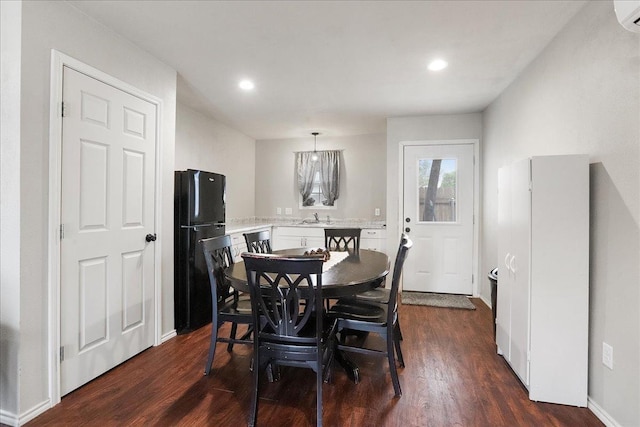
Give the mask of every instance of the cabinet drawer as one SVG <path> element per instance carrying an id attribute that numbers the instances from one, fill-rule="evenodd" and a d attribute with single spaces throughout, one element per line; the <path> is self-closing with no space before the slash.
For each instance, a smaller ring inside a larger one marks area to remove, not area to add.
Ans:
<path id="1" fill-rule="evenodd" d="M 279 236 L 294 236 L 305 237 L 303 236 L 312 237 L 324 237 L 324 229 L 320 227 L 278 227 L 277 232 Z"/>
<path id="2" fill-rule="evenodd" d="M 362 229 L 361 234 L 361 239 L 380 239 L 384 238 L 383 230 L 381 229 Z"/>

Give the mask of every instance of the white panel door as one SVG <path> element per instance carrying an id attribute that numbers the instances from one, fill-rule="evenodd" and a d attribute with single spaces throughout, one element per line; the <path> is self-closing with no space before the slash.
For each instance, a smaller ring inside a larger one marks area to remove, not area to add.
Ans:
<path id="1" fill-rule="evenodd" d="M 472 275 L 473 257 L 474 149 L 472 144 L 451 144 L 449 145 L 435 145 L 405 146 L 404 151 L 404 229 L 410 236 L 414 243 L 411 255 L 406 260 L 403 272 L 403 290 L 471 295 L 473 291 Z"/>
<path id="2" fill-rule="evenodd" d="M 61 242 L 61 344 L 64 355 L 61 365 L 61 396 L 66 394 L 154 344 L 155 323 L 154 302 L 154 244 L 146 241 L 146 234 L 154 234 L 154 205 L 156 133 L 156 108 L 153 104 L 66 67 L 63 76 L 63 96 L 65 115 L 63 119 L 61 216 L 64 233 Z"/>

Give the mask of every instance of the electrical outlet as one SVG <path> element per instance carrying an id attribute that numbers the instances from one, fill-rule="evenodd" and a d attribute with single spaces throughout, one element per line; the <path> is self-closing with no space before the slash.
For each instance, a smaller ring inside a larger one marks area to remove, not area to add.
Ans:
<path id="1" fill-rule="evenodd" d="M 281 207 L 277 207 L 276 209 L 276 213 L 277 215 L 281 215 L 282 213 L 282 209 Z"/>
<path id="2" fill-rule="evenodd" d="M 612 370 L 613 370 L 613 347 L 608 344 L 604 342 L 603 341 L 602 350 L 602 363 L 607 367 Z"/>
<path id="3" fill-rule="evenodd" d="M 291 215 L 292 213 L 292 208 L 288 207 L 286 208 L 285 209 L 285 214 L 287 215 Z"/>
<path id="4" fill-rule="evenodd" d="M 375 208 L 374 213 L 375 216 L 380 216 L 380 208 Z"/>

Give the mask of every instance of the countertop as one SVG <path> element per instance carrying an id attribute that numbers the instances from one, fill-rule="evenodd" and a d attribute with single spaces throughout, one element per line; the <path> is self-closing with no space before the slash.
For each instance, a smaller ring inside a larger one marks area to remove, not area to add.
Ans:
<path id="1" fill-rule="evenodd" d="M 277 219 L 272 221 L 266 220 L 252 220 L 231 221 L 225 224 L 225 229 L 227 234 L 236 233 L 242 233 L 254 231 L 271 227 L 295 227 L 318 228 L 348 228 L 379 229 L 385 229 L 387 224 L 383 221 L 351 220 L 335 220 L 328 223 L 322 221 L 317 223 L 312 221 L 303 222 L 303 219 L 293 219 L 289 220 Z"/>

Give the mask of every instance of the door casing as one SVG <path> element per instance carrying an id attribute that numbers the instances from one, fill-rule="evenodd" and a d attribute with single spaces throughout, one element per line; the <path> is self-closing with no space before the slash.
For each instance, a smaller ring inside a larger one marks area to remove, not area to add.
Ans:
<path id="1" fill-rule="evenodd" d="M 474 169 L 473 174 L 474 180 L 473 199 L 473 213 L 474 217 L 473 226 L 473 253 L 472 268 L 473 280 L 472 287 L 473 297 L 479 297 L 479 289 L 478 284 L 481 278 L 478 273 L 479 263 L 479 232 L 478 228 L 479 220 L 479 139 L 452 139 L 450 140 L 431 140 L 401 141 L 398 145 L 398 162 L 399 166 L 398 171 L 398 209 L 397 228 L 401 233 L 404 228 L 403 216 L 404 208 L 404 172 L 405 168 L 404 161 L 404 149 L 408 146 L 420 146 L 458 144 L 472 144 L 474 148 Z M 387 247 L 394 247 L 396 243 L 392 240 Z"/>
<path id="2" fill-rule="evenodd" d="M 154 200 L 156 230 L 162 226 L 161 208 L 162 204 L 162 135 L 161 130 L 162 100 L 65 54 L 52 49 L 51 64 L 49 147 L 49 182 L 48 269 L 48 315 L 49 323 L 48 338 L 49 406 L 42 409 L 45 410 L 59 403 L 61 399 L 60 392 L 60 278 L 60 254 L 61 194 L 62 190 L 61 173 L 62 132 L 63 66 L 68 67 L 151 103 L 156 106 L 156 166 Z M 155 252 L 154 267 L 155 277 L 154 290 L 155 322 L 154 345 L 159 345 L 161 341 L 162 310 L 161 285 L 162 281 L 161 270 L 162 238 L 155 242 Z"/>

